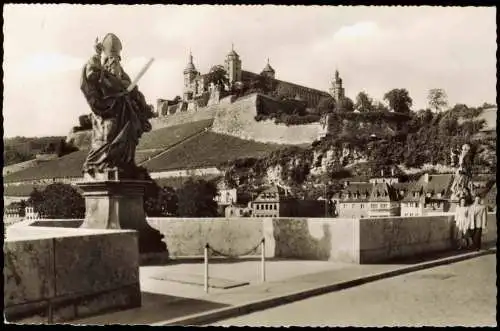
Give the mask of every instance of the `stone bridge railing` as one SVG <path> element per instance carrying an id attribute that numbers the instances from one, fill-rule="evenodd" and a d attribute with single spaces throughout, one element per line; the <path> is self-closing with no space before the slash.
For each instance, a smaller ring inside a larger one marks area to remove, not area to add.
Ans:
<path id="1" fill-rule="evenodd" d="M 454 217 L 451 213 L 446 215 L 431 216 L 349 219 L 327 218 L 148 218 L 148 223 L 163 234 L 171 258 L 202 256 L 204 244 L 208 243 L 220 251 L 233 255 L 247 250 L 252 247 L 263 237 L 265 238 L 266 254 L 267 258 L 288 258 L 337 261 L 356 263 L 379 263 L 391 260 L 453 249 L 455 232 Z M 79 227 L 83 220 L 36 220 L 30 225 L 38 226 Z M 496 215 L 491 212 L 488 216 L 488 229 L 483 235 L 483 243 L 496 243 Z M 253 254 L 260 254 L 260 249 Z"/>

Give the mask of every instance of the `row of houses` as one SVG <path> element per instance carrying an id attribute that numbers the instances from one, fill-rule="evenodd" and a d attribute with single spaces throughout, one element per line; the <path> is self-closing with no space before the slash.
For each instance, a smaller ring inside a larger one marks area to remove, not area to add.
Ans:
<path id="1" fill-rule="evenodd" d="M 425 173 L 418 180 L 410 182 L 400 182 L 395 178 L 389 178 L 385 181 L 353 182 L 346 182 L 343 190 L 334 194 L 334 199 L 338 207 L 338 216 L 350 218 L 401 216 L 409 217 L 440 214 L 454 211 L 455 203 L 450 201 L 451 193 L 451 188 L 454 178 L 454 174 L 431 174 Z M 489 210 L 496 210 L 496 183 L 486 180 L 486 176 L 477 176 L 474 182 L 475 189 L 482 197 Z"/>
<path id="2" fill-rule="evenodd" d="M 399 182 L 398 178 L 393 177 L 385 178 L 372 178 L 367 180 L 351 179 L 344 182 L 343 188 L 334 193 L 326 200 L 305 200 L 297 199 L 289 194 L 286 189 L 276 186 L 266 189 L 255 198 L 243 205 L 238 204 L 238 195 L 236 189 L 221 189 L 217 201 L 225 210 L 225 217 L 329 217 L 336 216 L 342 218 L 365 218 L 399 216 L 404 216 L 408 217 L 440 214 L 454 211 L 454 203 L 450 201 L 453 174 L 429 174 L 425 173 L 418 180 L 410 182 Z M 496 210 L 496 182 L 493 183 L 484 176 L 477 176 L 474 185 L 477 191 L 483 198 L 485 204 L 491 212 Z"/>

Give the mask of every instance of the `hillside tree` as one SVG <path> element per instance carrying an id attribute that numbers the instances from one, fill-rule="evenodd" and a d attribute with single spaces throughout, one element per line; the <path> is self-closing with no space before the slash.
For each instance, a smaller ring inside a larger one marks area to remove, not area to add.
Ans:
<path id="1" fill-rule="evenodd" d="M 409 96 L 409 92 L 405 89 L 393 89 L 388 92 L 384 95 L 384 99 L 389 103 L 390 108 L 399 113 L 409 113 L 413 102 L 412 98 Z"/>
<path id="2" fill-rule="evenodd" d="M 85 202 L 83 196 L 72 186 L 68 184 L 56 183 L 47 186 L 44 190 L 40 191 L 34 189 L 30 195 L 28 202 L 35 210 L 47 218 L 55 218 L 68 219 L 66 218 L 80 219 L 84 217 L 85 213 Z"/>
<path id="3" fill-rule="evenodd" d="M 336 107 L 337 111 L 342 112 L 350 112 L 354 111 L 354 103 L 350 98 L 346 97 L 345 97 L 338 101 L 337 102 Z"/>
<path id="4" fill-rule="evenodd" d="M 217 86 L 218 86 L 223 90 L 225 90 L 225 86 L 230 84 L 227 74 L 227 73 L 224 67 L 220 65 L 217 65 L 212 67 L 207 75 L 207 83 L 212 83 Z"/>
<path id="5" fill-rule="evenodd" d="M 329 113 L 333 113 L 335 109 L 336 105 L 335 99 L 334 98 L 330 96 L 331 97 L 324 97 L 320 99 L 316 107 L 316 111 L 319 115 L 323 115 Z"/>
<path id="6" fill-rule="evenodd" d="M 428 103 L 430 108 L 435 110 L 437 112 L 441 112 L 444 108 L 448 106 L 447 97 L 446 93 L 444 89 L 436 88 L 429 90 L 428 99 Z"/>
<path id="7" fill-rule="evenodd" d="M 355 108 L 356 109 L 361 112 L 366 112 L 373 111 L 373 100 L 366 92 L 362 91 L 357 95 L 356 99 Z"/>
<path id="8" fill-rule="evenodd" d="M 178 202 L 178 217 L 216 217 L 218 214 L 217 209 L 217 205 L 215 198 L 218 192 L 214 183 L 203 180 L 196 180 L 190 179 L 185 182 L 183 186 L 177 190 Z"/>
<path id="9" fill-rule="evenodd" d="M 155 182 L 147 187 L 144 197 L 144 209 L 147 216 L 152 217 L 159 217 L 174 216 L 177 214 L 178 200 L 177 195 L 175 191 L 172 187 L 167 186 L 161 187 Z"/>

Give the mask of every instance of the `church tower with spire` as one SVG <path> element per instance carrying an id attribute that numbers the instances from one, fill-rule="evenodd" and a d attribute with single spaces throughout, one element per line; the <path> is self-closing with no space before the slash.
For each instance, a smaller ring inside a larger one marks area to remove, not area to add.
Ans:
<path id="1" fill-rule="evenodd" d="M 231 50 L 226 57 L 225 64 L 225 69 L 227 73 L 230 85 L 231 85 L 236 82 L 238 82 L 242 80 L 242 72 L 241 61 L 239 56 L 234 50 L 234 44 L 232 44 L 232 46 Z"/>
<path id="2" fill-rule="evenodd" d="M 189 55 L 188 62 L 183 72 L 184 76 L 183 100 L 191 100 L 195 92 L 193 87 L 195 82 L 194 82 L 196 77 L 198 73 L 194 65 L 192 53 L 190 51 Z"/>
<path id="3" fill-rule="evenodd" d="M 340 71 L 336 70 L 334 80 L 332 81 L 332 85 L 329 91 L 331 95 L 337 102 L 345 98 L 345 92 L 342 84 L 342 80 L 340 77 L 339 72 Z"/>

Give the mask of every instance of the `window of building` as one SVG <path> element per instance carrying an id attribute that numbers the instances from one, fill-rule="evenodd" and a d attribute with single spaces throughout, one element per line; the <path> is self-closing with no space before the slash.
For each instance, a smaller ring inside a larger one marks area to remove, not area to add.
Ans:
<path id="1" fill-rule="evenodd" d="M 364 208 L 364 204 L 360 204 L 360 208 L 363 209 Z"/>
<path id="2" fill-rule="evenodd" d="M 416 203 L 415 202 L 414 207 L 418 208 L 420 206 L 418 205 L 420 204 Z"/>
<path id="3" fill-rule="evenodd" d="M 381 208 L 387 208 L 387 204 L 383 203 L 385 204 L 381 204 L 380 207 Z"/>
<path id="4" fill-rule="evenodd" d="M 347 205 L 345 204 L 343 204 L 343 208 L 347 208 Z"/>
<path id="5" fill-rule="evenodd" d="M 274 209 L 277 210 L 277 204 L 274 204 Z"/>
<path id="6" fill-rule="evenodd" d="M 378 207 L 378 205 L 377 204 L 373 204 L 372 202 L 371 207 L 373 209 L 379 208 Z"/>

